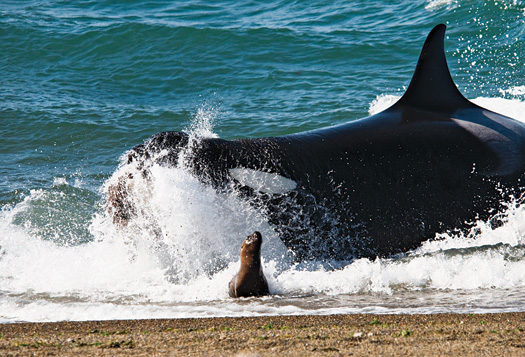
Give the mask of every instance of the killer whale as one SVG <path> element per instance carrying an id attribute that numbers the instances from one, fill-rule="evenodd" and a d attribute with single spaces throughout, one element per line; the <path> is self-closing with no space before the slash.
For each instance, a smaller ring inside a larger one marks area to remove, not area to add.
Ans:
<path id="1" fill-rule="evenodd" d="M 431 31 L 424 44 L 412 79 L 404 95 L 391 107 L 373 116 L 339 125 L 280 137 L 228 140 L 213 138 L 192 139 L 185 132 L 161 132 L 128 152 L 128 163 L 138 163 L 145 177 L 152 163 L 170 166 L 180 165 L 179 154 L 189 152 L 184 163 L 201 181 L 223 190 L 237 189 L 250 198 L 250 202 L 267 214 L 270 222 L 297 260 L 314 259 L 349 259 L 390 255 L 411 250 L 442 232 L 455 229 L 464 230 L 474 221 L 493 219 L 512 198 L 520 198 L 523 190 L 520 183 L 525 171 L 525 124 L 470 103 L 460 92 L 451 78 L 444 51 L 445 25 L 440 24 Z M 109 205 L 118 222 L 130 218 L 124 192 L 120 192 Z"/>

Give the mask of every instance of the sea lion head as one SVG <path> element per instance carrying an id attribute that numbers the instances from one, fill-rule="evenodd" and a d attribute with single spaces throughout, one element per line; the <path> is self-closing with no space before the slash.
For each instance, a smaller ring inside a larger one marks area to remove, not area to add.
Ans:
<path id="1" fill-rule="evenodd" d="M 251 266 L 255 264 L 260 264 L 260 258 L 262 242 L 262 237 L 261 232 L 255 231 L 252 235 L 248 236 L 242 244 L 240 258 L 241 256 L 241 265 L 247 264 Z"/>

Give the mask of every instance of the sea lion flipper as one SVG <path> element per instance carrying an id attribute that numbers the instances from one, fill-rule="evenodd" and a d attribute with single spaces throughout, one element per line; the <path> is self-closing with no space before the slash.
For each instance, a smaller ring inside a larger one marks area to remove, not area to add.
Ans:
<path id="1" fill-rule="evenodd" d="M 234 298 L 237 297 L 236 286 L 235 281 L 237 277 L 237 274 L 236 274 L 229 283 L 228 286 L 229 292 L 229 296 Z"/>
<path id="2" fill-rule="evenodd" d="M 229 283 L 229 297 L 238 297 L 261 296 L 269 295 L 269 290 L 267 282 L 262 269 L 261 259 L 260 255 L 262 242 L 262 236 L 259 232 L 255 232 L 246 238 L 242 245 L 240 253 L 241 266 L 239 271 L 232 279 Z"/>

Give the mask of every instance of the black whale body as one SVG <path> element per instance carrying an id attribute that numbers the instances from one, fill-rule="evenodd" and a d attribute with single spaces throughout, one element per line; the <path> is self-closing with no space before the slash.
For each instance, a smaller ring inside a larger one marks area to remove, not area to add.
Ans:
<path id="1" fill-rule="evenodd" d="M 444 52 L 445 25 L 438 25 L 430 33 L 423 47 L 413 78 L 404 96 L 389 109 L 367 118 L 332 127 L 279 137 L 227 141 L 213 138 L 203 138 L 194 145 L 188 166 L 203 181 L 222 189 L 235 185 L 252 197 L 253 204 L 265 210 L 282 240 L 298 259 L 330 259 L 347 260 L 360 257 L 385 256 L 409 250 L 447 230 L 468 228 L 468 224 L 478 219 L 487 220 L 502 210 L 502 202 L 521 195 L 520 181 L 525 171 L 525 124 L 482 108 L 470 102 L 461 95 L 450 76 Z M 130 151 L 128 160 L 145 162 L 147 157 L 163 152 L 156 162 L 176 167 L 179 152 L 189 144 L 188 134 L 180 132 L 162 132 Z M 248 174 L 263 172 L 276 174 L 294 184 L 281 192 L 261 192 L 248 180 L 239 179 L 232 169 L 247 169 Z"/>

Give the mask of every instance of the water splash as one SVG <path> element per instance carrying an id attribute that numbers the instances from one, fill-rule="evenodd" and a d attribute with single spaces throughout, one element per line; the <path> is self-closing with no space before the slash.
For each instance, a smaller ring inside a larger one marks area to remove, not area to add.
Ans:
<path id="1" fill-rule="evenodd" d="M 474 311 L 473 304 L 483 311 L 513 311 L 522 306 L 525 281 L 525 208 L 511 203 L 502 220 L 504 224 L 496 228 L 479 221 L 468 235 L 444 234 L 408 254 L 393 258 L 361 259 L 336 265 L 324 262 L 292 263 L 286 248 L 267 221 L 266 216 L 234 191 L 219 192 L 196 179 L 185 167 L 169 168 L 152 163 L 147 178 L 136 163 L 123 163 L 101 188 L 103 193 L 121 177 L 134 176 L 127 184 L 135 207 L 139 207 L 127 225 L 118 227 L 102 206 L 87 225 L 92 239 L 69 246 L 44 238 L 29 226 L 17 223 L 17 218 L 45 202 L 49 193 L 72 190 L 64 179 L 57 178 L 51 188 L 31 191 L 24 200 L 10 207 L 4 207 L 0 214 L 0 281 L 1 321 L 31 320 L 35 321 L 154 317 L 237 316 L 272 314 L 375 312 L 419 312 Z M 262 253 L 264 270 L 272 293 L 279 295 L 255 301 L 233 301 L 228 298 L 227 284 L 238 268 L 240 246 L 245 237 L 255 230 L 261 231 L 265 240 Z M 489 98 L 477 98 L 479 102 L 497 111 L 524 105 L 518 100 L 493 101 Z M 206 121 L 200 127 L 197 120 L 195 130 L 187 132 L 198 141 L 203 127 L 212 130 Z M 380 96 L 373 105 L 390 105 L 395 97 Z M 514 297 L 495 301 L 494 297 L 502 294 Z"/>
<path id="2" fill-rule="evenodd" d="M 183 131 L 187 132 L 190 136 L 196 140 L 199 140 L 199 138 L 216 138 L 219 136 L 214 132 L 214 128 L 220 115 L 220 103 L 212 100 L 201 103 L 198 107 L 196 112 L 193 116 L 188 128 Z"/>

